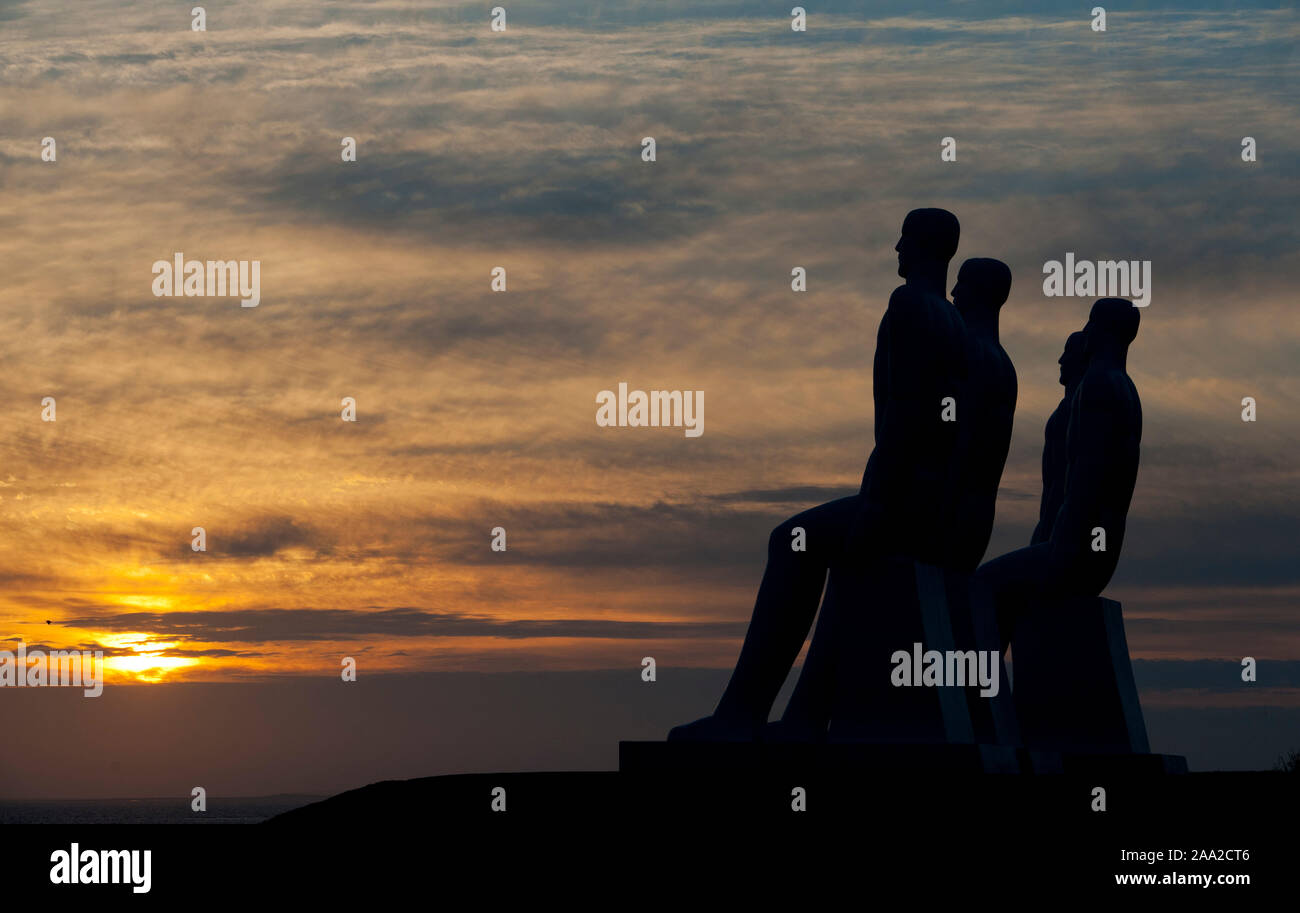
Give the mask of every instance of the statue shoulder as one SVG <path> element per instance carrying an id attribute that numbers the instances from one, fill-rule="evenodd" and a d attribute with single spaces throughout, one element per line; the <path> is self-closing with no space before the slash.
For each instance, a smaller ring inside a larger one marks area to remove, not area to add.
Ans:
<path id="1" fill-rule="evenodd" d="M 909 310 L 915 308 L 919 303 L 920 295 L 912 288 L 904 284 L 895 288 L 891 294 L 887 309 L 888 314 L 903 310 Z"/>
<path id="2" fill-rule="evenodd" d="M 1075 409 L 1084 416 L 1107 414 L 1130 414 L 1136 417 L 1140 415 L 1141 406 L 1135 386 L 1125 372 L 1114 370 L 1094 371 L 1089 369 L 1081 380 L 1075 403 Z"/>
<path id="3" fill-rule="evenodd" d="M 928 294 L 913 287 L 903 285 L 896 288 L 891 295 L 886 314 L 894 327 L 924 328 L 933 333 L 943 327 L 947 332 L 960 333 L 962 326 L 959 314 L 950 302 L 940 296 Z"/>

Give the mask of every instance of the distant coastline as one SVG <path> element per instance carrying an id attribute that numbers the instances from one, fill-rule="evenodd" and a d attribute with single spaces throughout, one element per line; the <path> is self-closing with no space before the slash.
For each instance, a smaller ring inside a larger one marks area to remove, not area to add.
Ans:
<path id="1" fill-rule="evenodd" d="M 68 825 L 91 824 L 257 824 L 281 813 L 321 800 L 324 796 L 284 794 L 258 797 L 209 798 L 207 812 L 192 812 L 189 796 L 101 799 L 0 799 L 0 824 L 49 824 Z"/>

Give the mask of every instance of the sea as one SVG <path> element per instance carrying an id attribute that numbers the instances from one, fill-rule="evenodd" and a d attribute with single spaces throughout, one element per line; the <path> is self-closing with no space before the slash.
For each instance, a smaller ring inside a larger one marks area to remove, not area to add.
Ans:
<path id="1" fill-rule="evenodd" d="M 253 824 L 262 822 L 280 813 L 312 803 L 326 797 L 310 795 L 276 795 L 261 797 L 237 798 L 208 798 L 206 812 L 193 812 L 190 797 L 97 799 L 33 800 L 0 799 L 0 824 Z"/>

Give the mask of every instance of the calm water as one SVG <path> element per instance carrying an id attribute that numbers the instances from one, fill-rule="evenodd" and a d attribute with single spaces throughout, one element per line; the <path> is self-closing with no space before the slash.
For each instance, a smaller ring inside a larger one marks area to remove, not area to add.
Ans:
<path id="1" fill-rule="evenodd" d="M 189 797 L 82 800 L 14 800 L 0 799 L 0 824 L 91 824 L 258 823 L 279 813 L 317 801 L 324 797 L 285 795 L 280 796 L 216 799 L 208 797 L 206 813 L 192 812 Z"/>

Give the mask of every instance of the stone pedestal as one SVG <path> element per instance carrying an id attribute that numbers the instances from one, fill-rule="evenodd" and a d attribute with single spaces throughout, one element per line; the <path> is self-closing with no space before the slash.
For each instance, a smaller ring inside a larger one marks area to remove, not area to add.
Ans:
<path id="1" fill-rule="evenodd" d="M 830 744 L 812 743 L 729 743 L 624 741 L 619 743 L 619 772 L 627 774 L 677 775 L 698 774 L 742 776 L 786 776 L 859 775 L 869 773 L 884 773 L 900 775 L 1005 773 L 1014 774 L 1022 772 L 1015 748 L 968 743 L 947 745 L 920 743 L 871 744 L 864 742 Z"/>
<path id="2" fill-rule="evenodd" d="M 1012 643 L 1012 681 L 1003 662 L 993 603 L 983 583 L 968 576 L 911 561 L 897 560 L 876 565 L 832 568 L 814 640 L 781 727 L 768 729 L 761 743 L 620 742 L 620 771 L 635 774 L 797 776 L 883 772 L 892 774 L 1017 773 L 1116 778 L 1186 772 L 1185 758 L 1150 753 L 1126 644 L 1119 604 L 1107 599 L 1082 599 L 1034 609 L 1020 623 Z M 933 650 L 944 657 L 942 684 L 895 684 L 898 652 L 914 656 Z M 977 676 L 961 684 L 948 677 L 958 666 L 945 661 L 984 653 L 986 670 L 996 669 L 997 693 L 985 696 Z M 825 731 L 825 741 L 805 734 Z"/>
<path id="3" fill-rule="evenodd" d="M 1022 773 L 1114 778 L 1128 778 L 1167 774 L 1188 774 L 1188 767 L 1185 757 L 1177 755 L 1141 753 L 1124 753 L 1118 754 L 1090 752 L 1072 753 L 1035 749 L 1021 749 L 1018 755 Z"/>
<path id="4" fill-rule="evenodd" d="M 816 635 L 829 637 L 835 647 L 826 660 L 834 665 L 830 677 L 830 740 L 874 743 L 1018 745 L 1010 688 L 1002 661 L 993 608 L 987 594 L 968 577 L 910 561 L 896 561 L 865 567 L 832 568 L 822 610 L 829 629 Z M 918 642 L 922 651 L 937 651 L 947 657 L 950 652 L 984 651 L 993 660 L 998 693 L 982 697 L 980 683 L 896 686 L 893 681 L 895 651 L 913 652 Z"/>
<path id="5" fill-rule="evenodd" d="M 1099 597 L 1057 601 L 1035 605 L 1017 625 L 1011 645 L 1014 703 L 1025 748 L 1071 755 L 1108 755 L 1149 754 L 1150 750 L 1126 641 L 1120 603 Z"/>

